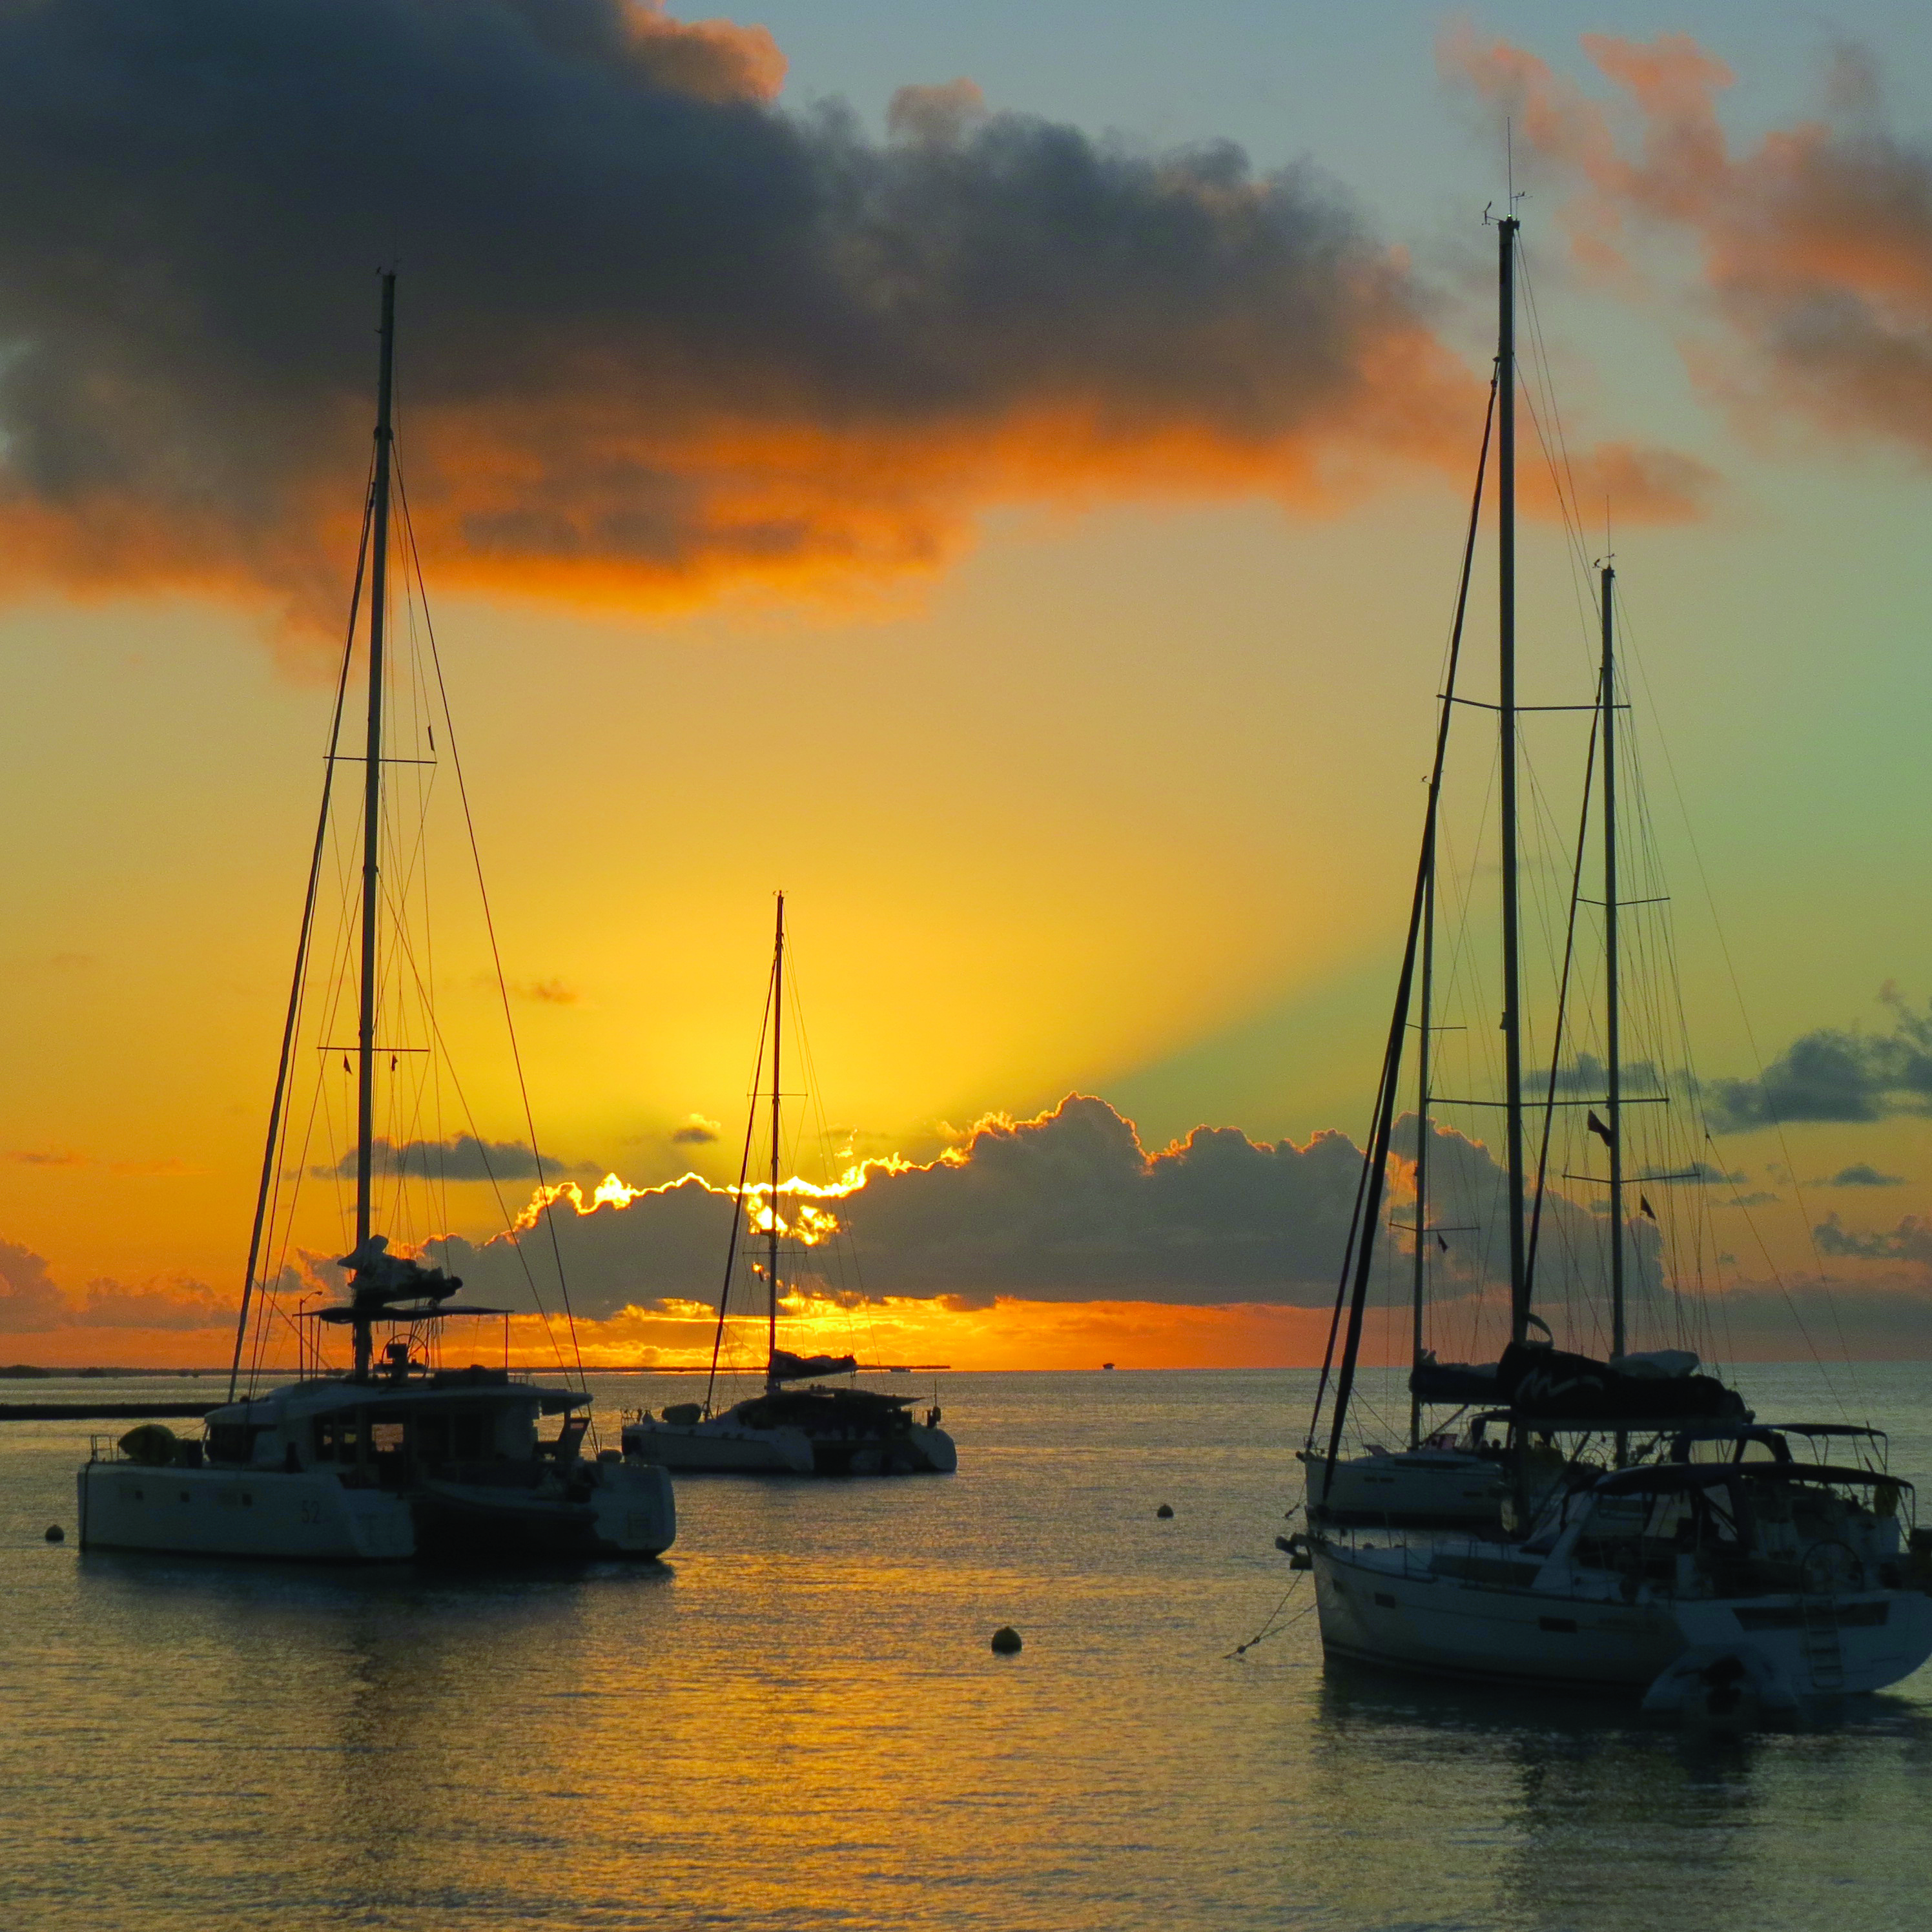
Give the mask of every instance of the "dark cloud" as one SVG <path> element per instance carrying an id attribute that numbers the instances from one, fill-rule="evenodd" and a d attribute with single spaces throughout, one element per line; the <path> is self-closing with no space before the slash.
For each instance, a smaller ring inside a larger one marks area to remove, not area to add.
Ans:
<path id="1" fill-rule="evenodd" d="M 1361 1151 L 1343 1134 L 1318 1134 L 1307 1145 L 1256 1144 L 1234 1129 L 1201 1127 L 1170 1148 L 1149 1153 L 1130 1124 L 1103 1100 L 1076 1095 L 1034 1120 L 982 1124 L 952 1150 L 927 1165 L 872 1167 L 862 1189 L 824 1202 L 843 1231 L 826 1269 L 874 1296 L 940 1297 L 983 1303 L 1001 1294 L 1034 1300 L 1144 1299 L 1188 1304 L 1246 1302 L 1321 1306 L 1333 1298 L 1361 1166 Z M 662 1298 L 715 1300 L 734 1207 L 728 1192 L 689 1178 L 583 1214 L 562 1207 L 554 1218 L 576 1306 L 597 1315 Z M 1432 1142 L 1432 1223 L 1455 1228 L 1433 1269 L 1445 1292 L 1486 1292 L 1503 1279 L 1504 1176 L 1487 1148 L 1440 1128 Z M 1553 1304 L 1600 1288 L 1605 1238 L 1589 1211 L 1554 1190 L 1544 1204 L 1538 1294 Z M 1397 1124 L 1390 1223 L 1373 1291 L 1378 1298 L 1406 1295 L 1413 1118 Z M 482 1292 L 513 1295 L 523 1280 L 522 1262 L 506 1241 L 477 1247 L 457 1240 L 447 1244 L 448 1264 Z M 1648 1223 L 1631 1223 L 1632 1251 L 1653 1276 L 1661 1237 Z M 534 1266 L 544 1268 L 547 1238 L 531 1249 Z"/>
<path id="2" fill-rule="evenodd" d="M 11 1331 L 41 1330 L 62 1324 L 68 1312 L 66 1300 L 50 1276 L 44 1258 L 20 1244 L 0 1240 L 0 1330 Z"/>
<path id="3" fill-rule="evenodd" d="M 541 980 L 514 982 L 509 988 L 513 996 L 534 1004 L 560 1006 L 573 1006 L 579 1003 L 580 995 L 576 988 L 558 977 Z"/>
<path id="4" fill-rule="evenodd" d="M 1860 1162 L 1842 1168 L 1832 1176 L 1816 1180 L 1809 1184 L 1819 1187 L 1891 1187 L 1906 1185 L 1905 1177 L 1884 1173 L 1870 1164 Z"/>
<path id="5" fill-rule="evenodd" d="M 1317 1306 L 1332 1297 L 1360 1165 L 1360 1151 L 1341 1134 L 1319 1135 L 1306 1147 L 1256 1144 L 1233 1129 L 1199 1128 L 1176 1147 L 1150 1155 L 1129 1124 L 1102 1100 L 1076 1096 L 1036 1120 L 982 1125 L 955 1155 L 898 1172 L 873 1168 L 862 1190 L 832 1202 L 867 1292 L 874 1295 L 1159 1299 L 1186 1304 L 1259 1300 Z M 730 1196 L 690 1179 L 584 1215 L 562 1211 L 554 1217 L 577 1306 L 596 1315 L 664 1296 L 715 1298 L 734 1207 Z M 503 1243 L 477 1250 L 452 1240 L 448 1262 L 467 1280 L 514 1292 L 522 1270 Z"/>
<path id="6" fill-rule="evenodd" d="M 398 1144 L 379 1136 L 373 1144 L 375 1170 L 382 1174 L 460 1182 L 553 1180 L 568 1176 L 598 1177 L 604 1171 L 597 1162 L 566 1163 L 544 1155 L 540 1164 L 528 1144 L 519 1141 L 489 1141 L 460 1133 L 446 1141 L 415 1140 Z M 314 1178 L 354 1180 L 357 1172 L 357 1154 L 352 1150 L 344 1153 L 336 1164 L 311 1168 Z"/>
<path id="7" fill-rule="evenodd" d="M 236 1306 L 204 1282 L 182 1276 L 134 1288 L 104 1277 L 88 1282 L 82 1302 L 68 1318 L 73 1326 L 159 1330 L 195 1329 L 229 1325 L 236 1319 Z"/>
<path id="8" fill-rule="evenodd" d="M 0 238 L 0 557 L 20 579 L 239 590 L 338 620 L 368 454 L 374 264 L 402 264 L 401 420 L 413 510 L 440 576 L 526 594 L 683 596 L 727 582 L 850 590 L 944 562 L 986 506 L 1157 489 L 1324 499 L 1418 462 L 1462 470 L 1482 404 L 1475 376 L 1439 344 L 1406 266 L 1306 169 L 1258 177 L 1230 145 L 1147 155 L 1025 116 L 979 113 L 961 82 L 902 95 L 883 146 L 834 108 L 798 116 L 773 104 L 783 63 L 762 31 L 670 20 L 652 0 L 10 0 L 0 8 L 0 176 L 8 185 Z M 1616 472 L 1619 517 L 1684 514 L 1700 478 L 1684 460 L 1618 448 L 1589 472 Z"/>
<path id="9" fill-rule="evenodd" d="M 1607 1067 L 1598 1057 L 1586 1052 L 1578 1054 L 1574 1062 L 1556 1069 L 1555 1088 L 1559 1094 L 1600 1099 L 1606 1092 Z M 1652 1062 L 1640 1060 L 1622 1064 L 1621 1090 L 1626 1096 L 1661 1094 L 1666 1090 L 1666 1076 Z M 1547 1090 L 1551 1078 L 1550 1069 L 1542 1069 L 1525 1075 L 1524 1091 L 1532 1094 Z"/>
<path id="10" fill-rule="evenodd" d="M 179 1330 L 226 1326 L 234 1320 L 235 1306 L 205 1283 L 185 1276 L 163 1276 L 135 1286 L 103 1277 L 91 1281 L 78 1304 L 71 1302 L 51 1279 L 45 1259 L 21 1244 L 0 1241 L 0 1332 L 41 1332 L 75 1327 Z"/>
<path id="11" fill-rule="evenodd" d="M 1884 997 L 1894 1018 L 1890 1029 L 1876 1034 L 1822 1028 L 1802 1036 L 1774 1060 L 1759 1080 L 1720 1079 L 1705 1088 L 1704 1100 L 1709 1124 L 1715 1131 L 1743 1131 L 1768 1125 L 1803 1122 L 1869 1123 L 1891 1115 L 1932 1112 L 1932 1008 L 1918 1011 L 1888 988 Z"/>
<path id="12" fill-rule="evenodd" d="M 1878 1261 L 1901 1261 L 1916 1264 L 1932 1265 L 1932 1221 L 1918 1216 L 1905 1216 L 1893 1229 L 1862 1235 L 1846 1228 L 1835 1213 L 1813 1231 L 1820 1252 L 1832 1257 Z"/>
<path id="13" fill-rule="evenodd" d="M 717 1131 L 706 1125 L 689 1124 L 675 1129 L 668 1137 L 674 1145 L 692 1145 L 710 1144 L 716 1142 L 721 1137 Z"/>

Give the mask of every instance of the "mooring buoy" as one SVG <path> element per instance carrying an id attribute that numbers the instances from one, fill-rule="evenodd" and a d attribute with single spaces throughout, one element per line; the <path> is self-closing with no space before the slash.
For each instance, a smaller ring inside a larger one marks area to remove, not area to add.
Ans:
<path id="1" fill-rule="evenodd" d="M 45 1532 L 45 1540 L 50 1544 L 63 1543 L 64 1540 L 64 1529 L 58 1525 L 49 1526 Z"/>
<path id="2" fill-rule="evenodd" d="M 1010 1626 L 1002 1626 L 994 1634 L 991 1640 L 991 1648 L 995 1654 L 1011 1654 L 1018 1653 L 1022 1647 L 1022 1641 L 1017 1630 Z"/>
<path id="3" fill-rule="evenodd" d="M 1155 1513 L 1158 1519 L 1169 1520 L 1174 1516 L 1174 1513 L 1172 1507 L 1169 1504 L 1164 1503 L 1159 1507 Z"/>

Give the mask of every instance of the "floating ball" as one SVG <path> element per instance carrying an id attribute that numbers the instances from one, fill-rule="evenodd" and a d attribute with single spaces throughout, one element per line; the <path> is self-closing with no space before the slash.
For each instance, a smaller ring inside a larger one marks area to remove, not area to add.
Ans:
<path id="1" fill-rule="evenodd" d="M 1018 1633 L 1012 1626 L 1003 1626 L 995 1631 L 991 1640 L 991 1648 L 995 1654 L 1011 1654 L 1018 1653 L 1022 1647 L 1022 1641 Z"/>
<path id="2" fill-rule="evenodd" d="M 49 1526 L 45 1532 L 45 1540 L 50 1544 L 57 1544 L 64 1541 L 64 1532 L 59 1525 Z"/>
<path id="3" fill-rule="evenodd" d="M 1164 1503 L 1159 1507 L 1155 1513 L 1157 1518 L 1162 1520 L 1171 1520 L 1174 1514 L 1172 1505 Z"/>

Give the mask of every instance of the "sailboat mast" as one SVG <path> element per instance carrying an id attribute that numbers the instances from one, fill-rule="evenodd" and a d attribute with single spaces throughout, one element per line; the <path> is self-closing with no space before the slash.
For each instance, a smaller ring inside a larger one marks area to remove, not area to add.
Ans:
<path id="1" fill-rule="evenodd" d="M 1606 1093 L 1609 1136 L 1609 1201 L 1611 1251 L 1612 1352 L 1616 1357 L 1627 1352 L 1622 1156 L 1621 1133 L 1621 1039 L 1614 658 L 1613 568 L 1606 563 L 1601 571 L 1601 731 L 1603 747 L 1604 880 L 1605 931 Z"/>
<path id="2" fill-rule="evenodd" d="M 380 852 L 383 676 L 392 436 L 392 419 L 395 275 L 392 269 L 382 273 L 380 340 L 371 534 L 370 589 L 358 1050 L 357 1174 L 356 1250 L 362 1250 L 371 1233 L 374 1100 Z M 356 1370 L 360 1375 L 368 1370 L 371 1336 L 366 1322 L 355 1325 Z"/>
<path id="3" fill-rule="evenodd" d="M 1512 215 L 1499 222 L 1498 461 L 1499 722 L 1501 779 L 1502 948 L 1509 1252 L 1511 1288 L 1511 1340 L 1520 1344 L 1527 1335 L 1530 1302 L 1526 1249 L 1518 886 L 1518 767 L 1516 668 L 1514 268 L 1518 222 Z"/>
<path id="4" fill-rule="evenodd" d="M 1409 1447 L 1420 1447 L 1422 1403 L 1414 1391 L 1413 1372 L 1420 1366 L 1424 1353 L 1428 1226 L 1428 1169 L 1431 1130 L 1430 1110 L 1430 1094 L 1435 898 L 1434 840 L 1432 836 L 1423 907 L 1418 1060 L 1417 1148 L 1414 1191 L 1414 1233 Z"/>
<path id="5" fill-rule="evenodd" d="M 781 1153 L 781 1085 L 784 946 L 784 894 L 778 893 L 773 974 L 772 1087 L 770 1098 L 770 1149 L 767 1272 L 768 1300 L 768 1384 L 776 1353 L 776 1320 L 778 1298 L 778 1193 Z"/>

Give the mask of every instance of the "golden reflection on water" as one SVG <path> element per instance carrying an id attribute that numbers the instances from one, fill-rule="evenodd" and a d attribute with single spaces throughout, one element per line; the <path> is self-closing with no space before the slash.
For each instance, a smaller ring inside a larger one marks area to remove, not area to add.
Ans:
<path id="1" fill-rule="evenodd" d="M 0 1687 L 9 1718 L 1 1734 L 0 1880 L 8 1927 L 523 1927 L 982 1928 L 1565 1928 L 1610 1932 L 1916 1924 L 1932 1750 L 1932 1685 L 1862 1703 L 1834 1729 L 1700 1746 L 1611 1708 L 1324 1670 L 1312 1616 L 1235 1660 L 1225 1654 L 1263 1624 L 1289 1580 L 1271 1544 L 1290 1486 L 1300 1376 L 957 1377 L 945 1397 L 962 1446 L 958 1478 L 880 1483 L 685 1482 L 680 1540 L 670 1564 L 466 1579 L 80 1556 L 40 1542 L 46 1521 L 71 1521 L 72 1431 L 22 1424 L 0 1439 Z M 1026 1638 L 1019 1658 L 993 1657 L 988 1634 L 1010 1622 Z"/>

